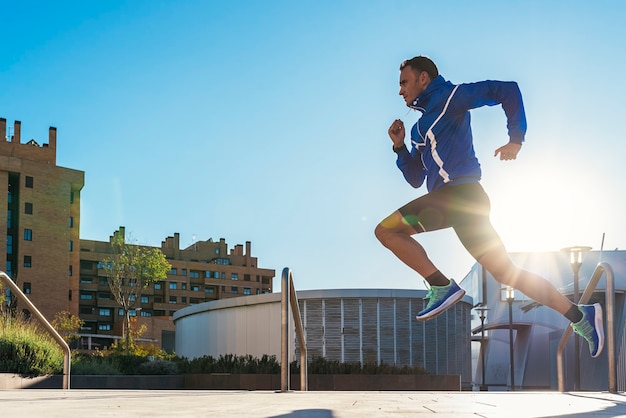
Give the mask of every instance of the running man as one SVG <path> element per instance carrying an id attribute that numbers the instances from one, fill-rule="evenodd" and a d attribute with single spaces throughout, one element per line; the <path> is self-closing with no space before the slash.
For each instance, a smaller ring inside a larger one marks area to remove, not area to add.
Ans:
<path id="1" fill-rule="evenodd" d="M 506 114 L 509 142 L 495 150 L 494 155 L 504 161 L 515 160 L 521 148 L 526 132 L 526 120 L 521 93 L 516 82 L 490 81 L 455 85 L 441 77 L 433 60 L 423 56 L 417 56 L 400 64 L 400 93 L 408 107 L 421 111 L 421 117 L 411 130 L 411 151 L 405 145 L 405 127 L 400 119 L 394 120 L 388 130 L 397 158 L 396 164 L 410 185 L 418 189 L 425 181 L 428 193 L 408 203 L 380 222 L 374 232 L 379 241 L 403 262 L 427 280 L 430 286 L 427 306 L 417 314 L 417 319 L 423 321 L 436 317 L 461 299 L 465 293 L 455 282 L 447 277 L 432 263 L 424 249 L 412 236 L 417 234 L 451 227 L 470 254 L 500 283 L 517 289 L 536 301 L 557 311 L 566 317 L 575 331 L 588 342 L 591 356 L 598 357 L 603 349 L 604 337 L 601 305 L 576 305 L 559 292 L 550 282 L 538 275 L 520 268 L 511 261 L 503 243 L 489 220 L 490 200 L 480 184 L 481 174 L 480 165 L 475 155 L 470 124 L 470 110 L 484 106 L 501 105 Z"/>

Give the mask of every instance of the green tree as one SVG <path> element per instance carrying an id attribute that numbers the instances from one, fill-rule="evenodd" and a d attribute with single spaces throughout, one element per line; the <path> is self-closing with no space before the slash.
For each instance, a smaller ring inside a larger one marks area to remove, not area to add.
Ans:
<path id="1" fill-rule="evenodd" d="M 130 327 L 130 312 L 141 299 L 142 292 L 150 285 L 166 278 L 171 266 L 160 249 L 127 243 L 123 227 L 111 237 L 112 254 L 103 260 L 103 267 L 106 273 L 108 284 L 115 299 L 120 305 L 124 313 L 124 336 L 127 355 L 129 349 L 131 336 Z"/>
<path id="2" fill-rule="evenodd" d="M 72 343 L 80 338 L 79 332 L 84 323 L 80 318 L 72 314 L 68 311 L 62 311 L 56 313 L 54 318 L 51 323 L 57 332 L 61 335 L 68 345 L 72 346 Z"/>

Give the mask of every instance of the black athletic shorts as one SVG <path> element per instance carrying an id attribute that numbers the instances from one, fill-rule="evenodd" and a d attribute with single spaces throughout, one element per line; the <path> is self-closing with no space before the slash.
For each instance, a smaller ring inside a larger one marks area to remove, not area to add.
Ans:
<path id="1" fill-rule="evenodd" d="M 437 230 L 452 227 L 463 245 L 476 260 L 492 249 L 502 246 L 502 241 L 493 227 L 489 219 L 490 205 L 489 197 L 479 183 L 467 183 L 456 185 L 446 185 L 414 200 L 399 209 L 406 223 L 412 226 L 417 233 Z"/>

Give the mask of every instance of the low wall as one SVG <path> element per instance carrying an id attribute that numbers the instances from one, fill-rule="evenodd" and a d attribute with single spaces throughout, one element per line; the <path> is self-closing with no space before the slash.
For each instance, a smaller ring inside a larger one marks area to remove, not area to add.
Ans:
<path id="1" fill-rule="evenodd" d="M 281 390 L 280 374 L 187 374 L 185 375 L 146 375 L 136 376 L 80 375 L 71 376 L 70 389 L 122 389 L 155 390 L 175 390 L 180 389 L 195 390 Z M 308 390 L 313 391 L 430 391 L 461 391 L 461 375 L 308 375 Z M 13 374 L 0 374 L 0 389 L 62 389 L 62 375 L 29 378 Z M 300 391 L 300 375 L 291 375 L 290 390 Z"/>

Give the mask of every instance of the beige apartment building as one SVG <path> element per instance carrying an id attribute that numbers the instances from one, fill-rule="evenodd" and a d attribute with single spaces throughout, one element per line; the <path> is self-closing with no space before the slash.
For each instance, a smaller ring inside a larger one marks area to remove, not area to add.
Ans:
<path id="1" fill-rule="evenodd" d="M 0 238 L 0 251 L 7 255 L 4 269 L 49 321 L 59 312 L 68 311 L 84 321 L 82 332 L 84 348 L 107 346 L 123 334 L 123 313 L 111 294 L 101 262 L 111 253 L 111 241 L 80 240 L 80 192 L 84 185 L 84 172 L 56 166 L 57 129 L 49 127 L 48 143 L 41 145 L 33 139 L 21 144 L 21 122 L 16 121 L 8 133 L 6 119 L 0 117 L 0 134 L 4 134 L 5 141 L 0 140 L 0 179 L 7 187 L 3 202 L 6 211 L 0 212 L 0 221 L 6 224 L 5 239 Z M 166 348 L 173 348 L 174 341 L 172 316 L 174 312 L 186 306 L 219 299 L 271 292 L 275 271 L 258 267 L 258 259 L 252 256 L 250 242 L 229 249 L 225 239 L 200 241 L 181 249 L 179 236 L 177 232 L 163 241 L 160 247 L 172 267 L 166 280 L 153 284 L 140 295 L 131 314 L 139 325 L 145 324 L 147 328 L 144 338 Z M 124 226 L 114 233 L 124 234 Z M 18 311 L 25 310 L 18 304 Z"/>
<path id="2" fill-rule="evenodd" d="M 211 239 L 197 242 L 181 250 L 179 234 L 175 233 L 163 241 L 160 248 L 172 267 L 166 279 L 152 284 L 138 296 L 129 314 L 136 319 L 136 326 L 146 325 L 148 331 L 141 337 L 167 349 L 173 349 L 174 341 L 172 315 L 178 310 L 187 306 L 215 300 L 253 294 L 271 293 L 275 271 L 258 267 L 258 259 L 251 256 L 251 242 L 235 246 L 231 251 L 223 238 L 215 242 Z M 82 331 L 84 348 L 91 349 L 108 345 L 123 335 L 124 312 L 111 294 L 102 262 L 112 252 L 111 241 L 115 234 L 125 235 L 124 227 L 120 227 L 107 242 L 87 240 L 81 240 L 79 315 L 85 324 Z"/>
<path id="3" fill-rule="evenodd" d="M 47 319 L 51 320 L 57 312 L 64 311 L 78 314 L 79 279 L 78 274 L 80 247 L 79 231 L 80 219 L 80 192 L 84 184 L 84 172 L 56 166 L 56 128 L 50 126 L 47 144 L 40 144 L 33 139 L 21 144 L 21 122 L 15 121 L 11 134 L 7 132 L 6 119 L 0 117 L 0 134 L 4 140 L 0 140 L 0 182 L 5 185 L 5 196 L 1 201 L 6 210 L 0 212 L 0 222 L 6 225 L 4 240 L 0 236 L 0 251 L 6 255 L 5 265 L 1 267 L 18 285 Z M 18 310 L 25 310 L 18 302 Z"/>

